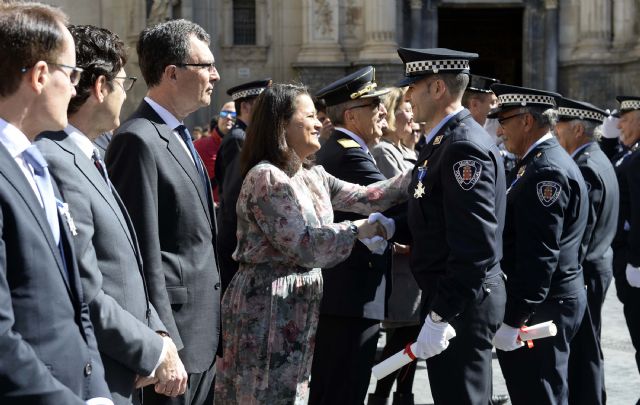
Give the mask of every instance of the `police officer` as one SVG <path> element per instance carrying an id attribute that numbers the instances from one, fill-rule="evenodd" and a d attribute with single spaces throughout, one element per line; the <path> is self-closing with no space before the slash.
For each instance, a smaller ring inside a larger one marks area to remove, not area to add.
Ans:
<path id="1" fill-rule="evenodd" d="M 614 161 L 615 169 L 620 190 L 620 212 L 617 231 L 613 246 L 614 255 L 613 262 L 613 269 L 618 297 L 623 304 L 624 314 L 634 347 L 636 351 L 635 355 L 637 366 L 640 371 L 640 295 L 640 96 L 620 96 L 616 98 L 620 103 L 620 119 L 617 125 L 621 132 L 621 142 L 629 149 Z"/>
<path id="2" fill-rule="evenodd" d="M 502 159 L 494 141 L 460 103 L 469 79 L 469 61 L 478 58 L 477 54 L 444 49 L 412 49 L 400 48 L 398 52 L 405 66 L 406 76 L 398 85 L 409 87 L 406 97 L 411 103 L 415 121 L 426 121 L 430 127 L 425 146 L 420 152 L 409 189 L 408 220 L 413 240 L 411 255 L 411 269 L 426 301 L 423 310 L 424 322 L 418 338 L 416 356 L 426 359 L 431 390 L 436 404 L 487 404 L 491 398 L 491 363 L 492 339 L 503 318 L 506 295 L 500 263 L 503 225 L 506 206 L 505 179 Z M 457 337 L 448 342 L 454 330 Z"/>
<path id="3" fill-rule="evenodd" d="M 217 243 L 219 264 L 221 273 L 222 295 L 238 269 L 238 263 L 232 258 L 237 242 L 236 235 L 237 225 L 236 204 L 242 184 L 239 159 L 240 153 L 245 137 L 245 133 L 250 122 L 255 99 L 271 84 L 271 78 L 246 83 L 230 88 L 227 92 L 234 102 L 237 115 L 236 121 L 229 133 L 225 135 L 219 149 L 215 166 L 215 180 L 217 184 L 220 202 L 220 213 L 218 217 L 218 232 Z"/>
<path id="4" fill-rule="evenodd" d="M 558 120 L 555 130 L 558 141 L 576 162 L 586 182 L 589 198 L 588 232 L 583 240 L 587 247 L 586 255 L 582 264 L 587 293 L 587 310 L 577 334 L 572 341 L 569 362 L 569 374 L 570 404 L 605 404 L 604 381 L 604 366 L 600 342 L 601 320 L 601 309 L 613 275 L 612 265 L 613 255 L 611 244 L 615 235 L 619 206 L 619 191 L 614 169 L 609 159 L 600 148 L 595 138 L 596 128 L 600 126 L 607 116 L 606 112 L 590 104 L 566 98 L 556 99 L 558 110 Z"/>
<path id="5" fill-rule="evenodd" d="M 508 187 L 507 212 L 503 243 L 504 255 L 502 267 L 507 276 L 507 301 L 504 320 L 494 339 L 499 360 L 513 404 L 566 404 L 568 395 L 567 370 L 570 343 L 582 320 L 586 305 L 586 295 L 580 262 L 583 256 L 582 241 L 587 226 L 588 198 L 586 186 L 578 167 L 551 134 L 555 123 L 555 100 L 560 94 L 501 84 L 496 84 L 491 87 L 498 97 L 498 108 L 489 115 L 498 118 L 500 125 L 498 133 L 504 138 L 505 146 L 521 160 L 507 180 Z M 538 340 L 533 348 L 521 348 L 524 344 L 517 338 L 520 327 L 550 320 L 555 323 L 558 331 L 556 337 Z"/>
<path id="6" fill-rule="evenodd" d="M 385 316 L 385 301 L 389 291 L 391 256 L 389 248 L 381 255 L 374 255 L 363 245 L 358 242 L 347 260 L 332 269 L 322 269 L 324 282 L 323 293 L 312 368 L 310 404 L 362 404 L 366 395 L 377 346 L 379 323 Z M 325 101 L 327 108 L 326 112 L 334 126 L 333 132 L 317 153 L 316 160 L 329 173 L 344 181 L 364 185 L 385 179 L 384 175 L 379 171 L 368 148 L 377 143 L 382 135 L 382 128 L 386 126 L 386 110 L 379 97 L 389 92 L 377 88 L 374 67 L 367 66 L 321 89 L 315 96 Z M 335 212 L 335 222 L 362 218 L 351 213 Z"/>

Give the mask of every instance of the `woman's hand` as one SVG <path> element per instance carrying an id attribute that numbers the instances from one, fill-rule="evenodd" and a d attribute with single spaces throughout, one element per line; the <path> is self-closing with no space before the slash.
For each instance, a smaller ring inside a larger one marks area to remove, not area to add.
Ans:
<path id="1" fill-rule="evenodd" d="M 357 226 L 358 230 L 356 237 L 359 239 L 371 238 L 375 236 L 380 236 L 386 240 L 387 238 L 385 227 L 379 222 L 369 223 L 366 218 L 352 222 Z"/>

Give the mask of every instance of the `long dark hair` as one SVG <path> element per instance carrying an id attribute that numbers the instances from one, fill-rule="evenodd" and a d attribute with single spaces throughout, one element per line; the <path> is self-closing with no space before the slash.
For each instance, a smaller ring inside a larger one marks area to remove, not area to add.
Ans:
<path id="1" fill-rule="evenodd" d="M 247 132 L 240 159 L 242 177 L 244 178 L 250 169 L 261 161 L 265 160 L 291 175 L 297 170 L 302 163 L 295 152 L 288 147 L 285 136 L 285 128 L 296 110 L 296 100 L 298 96 L 309 93 L 305 86 L 290 84 L 274 84 L 269 88 L 265 89 L 257 99 L 254 105 L 251 122 Z M 310 164 L 308 162 L 304 162 L 306 167 Z"/>

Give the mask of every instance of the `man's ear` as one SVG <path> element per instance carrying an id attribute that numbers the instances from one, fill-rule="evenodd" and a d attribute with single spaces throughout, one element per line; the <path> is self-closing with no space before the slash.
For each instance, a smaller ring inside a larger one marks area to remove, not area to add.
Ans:
<path id="1" fill-rule="evenodd" d="M 49 79 L 48 72 L 49 74 L 49 68 L 46 62 L 42 61 L 38 61 L 30 70 L 30 74 L 28 74 L 28 81 L 30 86 L 38 95 L 41 94 Z"/>
<path id="2" fill-rule="evenodd" d="M 580 123 L 574 123 L 573 125 L 573 129 L 574 137 L 577 138 L 581 137 L 585 132 L 585 128 L 584 124 Z"/>
<path id="3" fill-rule="evenodd" d="M 110 90 L 109 85 L 105 76 L 101 74 L 95 81 L 93 85 L 91 90 L 92 96 L 97 98 L 98 102 L 102 103 L 106 97 L 106 96 Z"/>
<path id="4" fill-rule="evenodd" d="M 176 80 L 177 79 L 176 74 L 176 69 L 177 69 L 175 65 L 167 65 L 164 70 L 162 75 L 172 80 Z"/>

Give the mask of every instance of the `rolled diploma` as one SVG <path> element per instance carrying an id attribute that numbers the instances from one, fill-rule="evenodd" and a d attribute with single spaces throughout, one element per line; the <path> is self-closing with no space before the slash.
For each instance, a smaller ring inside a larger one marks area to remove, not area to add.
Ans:
<path id="1" fill-rule="evenodd" d="M 405 349 L 386 359 L 372 368 L 372 372 L 378 381 L 379 380 L 413 361 L 413 359 L 407 350 Z M 553 321 L 545 322 L 529 326 L 524 328 L 519 331 L 519 338 L 523 341 L 528 341 L 557 335 L 557 328 Z M 416 349 L 416 343 L 413 343 L 409 347 L 412 355 Z M 448 339 L 454 336 L 447 335 Z"/>
<path id="2" fill-rule="evenodd" d="M 408 344 L 409 349 L 405 349 L 397 353 L 378 364 L 372 368 L 373 375 L 379 380 L 413 361 L 417 357 L 415 357 L 416 343 L 414 342 L 409 346 Z M 446 337 L 448 341 L 455 336 L 455 330 L 451 327 L 447 327 L 446 332 Z"/>

